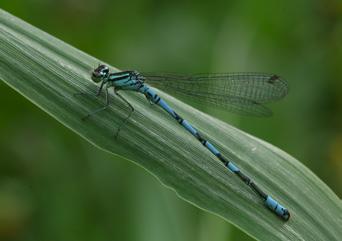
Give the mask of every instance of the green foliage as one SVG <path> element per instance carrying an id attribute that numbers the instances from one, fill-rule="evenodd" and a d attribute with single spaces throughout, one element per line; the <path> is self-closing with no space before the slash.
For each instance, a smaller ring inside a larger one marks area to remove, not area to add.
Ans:
<path id="1" fill-rule="evenodd" d="M 234 175 L 229 172 L 196 140 L 174 121 L 156 106 L 149 105 L 142 95 L 135 93 L 122 93 L 134 106 L 136 110 L 127 124 L 122 130 L 118 139 L 114 139 L 114 132 L 128 113 L 128 109 L 115 97 L 111 95 L 112 104 L 110 109 L 85 122 L 80 121 L 82 116 L 103 104 L 103 98 L 97 98 L 73 95 L 78 92 L 95 93 L 96 85 L 89 80 L 89 73 L 100 61 L 31 26 L 1 10 L 0 15 L 0 78 L 14 89 L 69 128 L 100 148 L 138 164 L 157 177 L 164 184 L 177 192 L 180 197 L 208 212 L 218 215 L 237 226 L 255 238 L 262 240 L 337 240 L 342 236 L 341 225 L 341 200 L 321 181 L 310 171 L 299 162 L 287 154 L 271 145 L 251 136 L 201 112 L 165 94 L 160 94 L 183 116 L 190 121 L 206 136 L 216 144 L 224 155 L 230 156 L 239 167 L 251 177 L 272 196 L 289 209 L 292 215 L 290 220 L 285 223 L 264 207 L 261 200 L 244 184 Z"/>

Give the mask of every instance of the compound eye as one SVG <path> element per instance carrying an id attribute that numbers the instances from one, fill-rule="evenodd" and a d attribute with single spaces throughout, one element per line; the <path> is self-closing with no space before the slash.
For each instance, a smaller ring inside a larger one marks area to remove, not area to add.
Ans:
<path id="1" fill-rule="evenodd" d="M 100 73 L 104 71 L 109 71 L 109 68 L 105 65 L 100 65 L 93 71 L 96 73 Z"/>
<path id="2" fill-rule="evenodd" d="M 109 73 L 109 69 L 108 67 L 104 65 L 100 65 L 94 72 L 96 72 L 99 74 L 97 75 L 105 76 Z"/>
<path id="3" fill-rule="evenodd" d="M 104 76 L 106 76 L 107 75 L 109 71 L 108 67 L 104 68 L 101 72 L 101 75 Z"/>
<path id="4" fill-rule="evenodd" d="M 92 80 L 97 83 L 100 82 L 101 82 L 103 76 L 104 76 L 102 72 L 99 72 L 97 69 L 93 71 L 91 77 Z"/>
<path id="5" fill-rule="evenodd" d="M 101 78 L 103 74 L 102 73 L 101 71 L 95 70 L 94 70 L 92 74 L 92 77 L 95 78 Z"/>

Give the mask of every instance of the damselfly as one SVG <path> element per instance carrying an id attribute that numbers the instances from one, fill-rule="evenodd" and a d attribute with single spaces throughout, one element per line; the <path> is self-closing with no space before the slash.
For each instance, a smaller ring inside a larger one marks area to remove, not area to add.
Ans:
<path id="1" fill-rule="evenodd" d="M 103 89 L 105 90 L 106 101 L 106 105 L 89 113 L 82 119 L 85 119 L 101 111 L 105 110 L 109 106 L 108 89 L 112 87 L 116 95 L 130 107 L 130 113 L 123 123 L 127 121 L 134 110 L 133 106 L 122 96 L 117 92 L 120 90 L 127 90 L 139 92 L 145 95 L 149 102 L 158 105 L 171 115 L 174 119 L 195 137 L 227 167 L 230 171 L 234 173 L 246 184 L 261 197 L 267 207 L 283 219 L 287 221 L 290 217 L 289 211 L 270 196 L 265 193 L 230 160 L 226 158 L 188 122 L 179 115 L 162 99 L 157 94 L 150 86 L 145 83 L 145 79 L 155 87 L 203 102 L 212 104 L 227 110 L 243 114 L 262 116 L 267 116 L 271 115 L 271 111 L 262 104 L 283 98 L 287 94 L 288 88 L 287 82 L 283 79 L 276 75 L 271 74 L 249 73 L 200 74 L 192 75 L 181 75 L 164 73 L 162 74 L 154 74 L 148 73 L 144 74 L 134 71 L 110 72 L 109 68 L 105 65 L 99 65 L 92 73 L 91 79 L 100 85 L 96 95 L 100 95 Z M 118 134 L 122 125 L 117 130 Z"/>

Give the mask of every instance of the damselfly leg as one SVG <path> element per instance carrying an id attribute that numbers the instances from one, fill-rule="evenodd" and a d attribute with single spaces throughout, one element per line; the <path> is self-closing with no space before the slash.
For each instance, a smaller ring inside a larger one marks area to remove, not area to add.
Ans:
<path id="1" fill-rule="evenodd" d="M 93 116 L 98 113 L 105 110 L 109 107 L 110 104 L 108 96 L 108 88 L 106 88 L 105 91 L 105 100 L 106 104 L 104 106 L 93 111 L 88 113 L 88 114 L 81 119 L 84 121 L 92 116 Z M 97 96 L 102 92 L 98 91 L 99 92 L 95 95 Z"/>
<path id="2" fill-rule="evenodd" d="M 116 89 L 114 87 L 114 92 L 121 100 L 127 104 L 130 109 L 130 111 L 128 115 L 125 119 L 120 125 L 117 130 L 115 134 L 115 138 L 117 138 L 121 129 L 127 122 L 133 113 L 134 112 L 134 108 L 124 97 L 120 95 Z"/>
<path id="3" fill-rule="evenodd" d="M 129 113 L 122 122 L 117 129 L 114 135 L 116 139 L 118 136 L 120 131 L 125 125 L 126 124 L 133 113 L 134 112 L 134 108 L 123 96 L 119 94 L 117 90 L 114 87 L 114 94 L 120 98 L 129 108 Z M 111 87 L 106 87 L 105 90 L 105 105 L 88 113 L 88 114 L 81 118 L 84 122 L 85 121 L 89 118 L 107 109 L 110 105 L 108 90 Z M 73 95 L 76 96 L 81 96 L 79 95 L 86 96 L 99 97 L 102 91 L 103 85 L 101 85 L 95 95 L 80 92 Z"/>

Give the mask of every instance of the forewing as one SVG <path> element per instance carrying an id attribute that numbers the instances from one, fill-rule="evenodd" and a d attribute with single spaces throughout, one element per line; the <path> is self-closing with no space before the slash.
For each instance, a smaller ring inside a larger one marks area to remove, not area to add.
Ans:
<path id="1" fill-rule="evenodd" d="M 182 75 L 166 73 L 158 74 L 148 73 L 144 75 L 149 83 L 155 87 L 175 95 L 190 97 L 195 101 L 209 103 L 226 110 L 236 112 L 242 114 L 247 114 L 261 116 L 266 116 L 271 115 L 271 111 L 262 104 L 278 100 L 286 96 L 288 89 L 287 81 L 276 75 L 259 73 L 233 73 L 211 74 Z"/>

